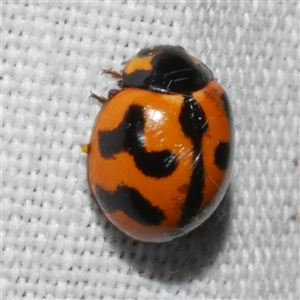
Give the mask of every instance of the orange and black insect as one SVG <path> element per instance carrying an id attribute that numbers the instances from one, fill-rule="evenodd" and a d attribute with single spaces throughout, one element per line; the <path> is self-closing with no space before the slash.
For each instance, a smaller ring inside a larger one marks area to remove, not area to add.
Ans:
<path id="1" fill-rule="evenodd" d="M 205 221 L 212 213 L 221 201 L 228 186 L 232 166 L 233 150 L 233 139 L 232 116 L 227 94 L 213 76 L 212 72 L 201 62 L 178 46 L 154 46 L 142 50 L 134 57 L 126 63 L 122 74 L 109 71 L 114 77 L 120 77 L 119 89 L 110 93 L 106 102 L 104 97 L 99 98 L 104 104 L 96 120 L 88 147 L 88 179 L 94 197 L 105 214 L 114 225 L 134 239 L 149 242 L 165 242 L 184 235 Z"/>

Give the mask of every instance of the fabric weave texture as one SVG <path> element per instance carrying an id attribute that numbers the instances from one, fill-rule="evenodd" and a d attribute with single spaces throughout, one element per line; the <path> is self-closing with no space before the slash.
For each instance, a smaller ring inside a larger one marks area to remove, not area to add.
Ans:
<path id="1" fill-rule="evenodd" d="M 299 299 L 299 229 L 300 223 L 299 198 L 299 1 L 116 1 L 90 1 L 2 1 L 2 43 L 1 156 L 2 191 L 1 210 L 1 299 L 280 299 Z M 136 54 L 142 47 L 158 44 L 180 45 L 207 65 L 227 92 L 231 102 L 235 126 L 235 157 L 231 185 L 222 203 L 210 219 L 188 236 L 163 244 L 149 244 L 136 242 L 127 237 L 109 223 L 92 198 L 87 179 L 86 155 L 81 152 L 80 144 L 88 142 L 95 118 L 101 107 L 97 102 L 89 98 L 90 92 L 106 96 L 109 90 L 116 87 L 116 80 L 102 73 L 102 69 L 122 70 L 121 63 Z"/>

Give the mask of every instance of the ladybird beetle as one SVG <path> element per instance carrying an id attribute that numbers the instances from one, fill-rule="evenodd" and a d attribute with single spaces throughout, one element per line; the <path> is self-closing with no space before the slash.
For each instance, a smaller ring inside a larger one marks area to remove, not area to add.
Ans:
<path id="1" fill-rule="evenodd" d="M 88 153 L 88 179 L 92 193 L 103 212 L 114 225 L 133 239 L 146 242 L 165 242 L 186 234 L 201 224 L 211 215 L 222 199 L 228 186 L 232 167 L 233 141 L 232 115 L 229 101 L 226 93 L 216 80 L 208 67 L 179 46 L 169 46 L 161 45 L 142 49 L 130 60 L 126 62 L 122 74 L 111 71 L 105 71 L 115 77 L 120 78 L 120 89 L 111 91 L 107 99 L 100 97 L 100 101 L 105 102 L 97 117 L 86 152 Z"/>

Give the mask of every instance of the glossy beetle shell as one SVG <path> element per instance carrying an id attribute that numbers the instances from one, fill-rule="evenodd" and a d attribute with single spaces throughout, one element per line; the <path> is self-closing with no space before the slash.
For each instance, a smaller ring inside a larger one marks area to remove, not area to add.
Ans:
<path id="1" fill-rule="evenodd" d="M 117 227 L 131 237 L 137 240 L 151 242 L 161 242 L 168 241 L 187 233 L 205 221 L 221 201 L 228 186 L 232 166 L 233 146 L 232 116 L 228 99 L 224 90 L 213 77 L 210 70 L 180 47 L 159 46 L 144 49 L 125 66 L 123 74 L 124 87 L 110 98 L 103 106 L 96 120 L 91 137 L 88 159 L 88 174 L 91 190 L 97 202 L 110 221 Z M 190 73 L 189 69 L 193 69 L 190 81 L 186 79 Z M 181 81 L 188 81 L 184 85 Z M 158 80 L 157 76 L 164 79 Z"/>

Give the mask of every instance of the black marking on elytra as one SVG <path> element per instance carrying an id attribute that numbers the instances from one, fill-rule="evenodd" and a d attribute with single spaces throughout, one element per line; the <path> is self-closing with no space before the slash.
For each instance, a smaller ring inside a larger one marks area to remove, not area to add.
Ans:
<path id="1" fill-rule="evenodd" d="M 231 106 L 226 92 L 224 91 L 221 97 L 221 101 L 224 107 L 227 117 L 229 125 L 230 133 L 230 142 L 228 143 L 224 142 L 220 142 L 215 151 L 215 162 L 219 169 L 224 170 L 226 170 L 232 158 L 233 152 L 232 148 L 233 146 L 234 141 L 233 136 L 233 119 Z"/>
<path id="2" fill-rule="evenodd" d="M 201 152 L 201 142 L 203 134 L 207 131 L 208 127 L 205 116 L 204 112 L 201 107 L 194 98 L 190 95 L 184 96 L 184 100 L 179 119 L 183 131 L 186 136 L 191 139 L 193 143 L 194 159 L 194 164 L 189 187 L 186 200 L 182 209 L 182 216 L 179 222 L 179 227 L 181 228 L 189 224 L 197 214 L 199 210 L 203 198 L 204 180 L 205 175 L 204 170 L 203 160 Z"/>
<path id="3" fill-rule="evenodd" d="M 213 78 L 213 74 L 207 66 L 201 62 L 197 65 L 183 48 L 178 46 L 157 46 L 153 49 L 149 48 L 143 49 L 136 55 L 139 57 L 154 56 L 151 62 L 152 66 L 152 69 L 148 71 L 142 70 L 137 70 L 129 75 L 123 72 L 122 77 L 125 86 L 129 86 L 162 92 L 189 94 L 194 91 L 204 88 Z"/>
<path id="4" fill-rule="evenodd" d="M 118 126 L 118 127 L 110 131 L 99 131 L 98 136 L 98 146 L 102 156 L 107 159 L 111 159 L 115 158 L 115 155 L 123 151 L 127 152 L 133 156 L 137 168 L 143 172 L 147 176 L 158 178 L 169 176 L 174 172 L 178 164 L 178 161 L 176 155 L 168 150 L 154 151 L 147 152 L 144 146 L 145 135 L 144 133 L 145 119 L 143 107 L 138 105 L 131 105 L 126 112 L 123 119 Z"/>
<path id="5" fill-rule="evenodd" d="M 142 196 L 137 189 L 125 186 L 118 186 L 116 190 L 112 192 L 108 192 L 99 186 L 97 186 L 96 191 L 96 196 L 97 200 L 104 211 L 108 213 L 112 213 L 118 211 L 122 211 L 129 217 L 142 225 L 147 226 L 151 226 L 158 225 L 165 219 L 165 215 L 163 211 L 158 207 L 152 206 L 149 200 Z"/>
<path id="6" fill-rule="evenodd" d="M 232 118 L 232 114 L 229 100 L 226 92 L 224 91 L 221 97 L 221 101 L 223 105 L 227 116 L 230 121 Z"/>
<path id="7" fill-rule="evenodd" d="M 207 124 L 204 112 L 196 100 L 190 95 L 185 95 L 187 96 L 183 96 L 184 100 L 181 110 L 179 118 L 180 123 L 183 131 L 186 136 L 192 139 L 194 147 L 196 151 L 200 151 L 201 138 L 204 132 L 206 132 L 208 128 L 208 124 Z"/>
<path id="8" fill-rule="evenodd" d="M 216 147 L 214 155 L 214 159 L 215 163 L 220 170 L 226 170 L 229 164 L 230 158 L 230 153 L 231 149 L 230 148 L 230 144 L 226 142 L 219 142 L 218 146 Z"/>

